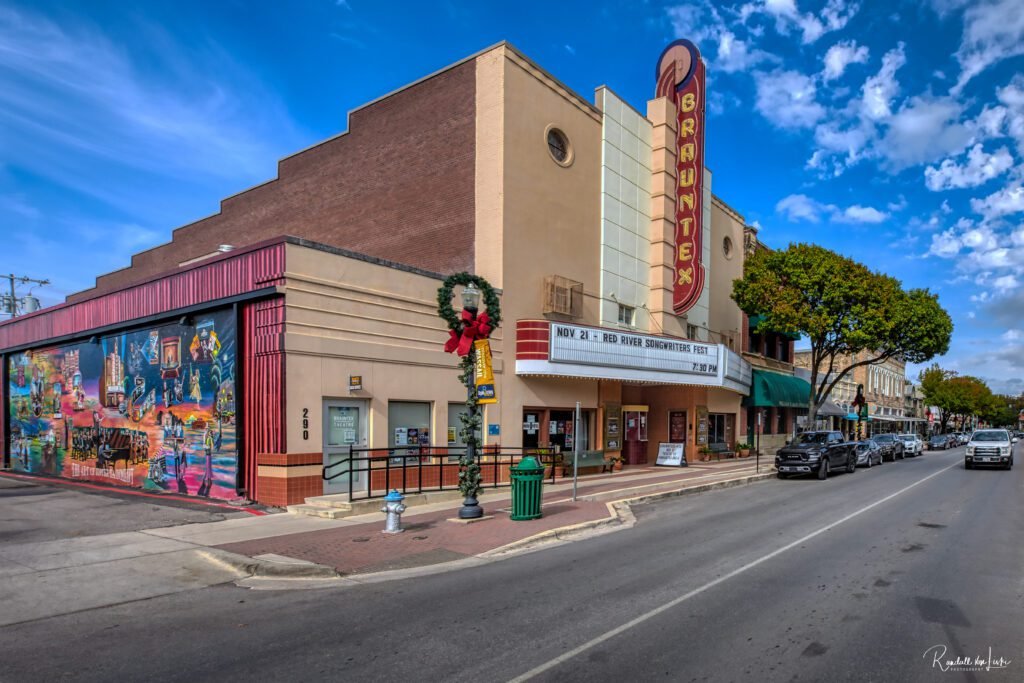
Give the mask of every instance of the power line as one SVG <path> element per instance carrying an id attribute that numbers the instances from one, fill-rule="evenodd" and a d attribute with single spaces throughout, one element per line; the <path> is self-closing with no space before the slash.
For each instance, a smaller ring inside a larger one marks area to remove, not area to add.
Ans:
<path id="1" fill-rule="evenodd" d="M 41 307 L 39 300 L 31 294 L 33 288 L 29 288 L 29 293 L 21 297 L 17 295 L 16 286 L 31 283 L 35 286 L 44 286 L 51 283 L 48 279 L 37 279 L 24 276 L 17 276 L 13 274 L 1 276 L 9 281 L 9 294 L 0 294 L 0 313 L 6 313 L 12 318 L 22 314 L 34 312 Z"/>

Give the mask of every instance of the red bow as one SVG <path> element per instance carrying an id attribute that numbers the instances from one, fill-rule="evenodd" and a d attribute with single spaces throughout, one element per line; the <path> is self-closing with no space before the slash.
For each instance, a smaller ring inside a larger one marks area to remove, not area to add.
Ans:
<path id="1" fill-rule="evenodd" d="M 489 318 L 486 312 L 480 314 L 474 318 L 473 314 L 464 309 L 461 314 L 463 323 L 461 337 L 455 330 L 450 330 L 450 339 L 445 343 L 444 350 L 449 353 L 454 351 L 460 356 L 466 356 L 471 350 L 475 339 L 484 339 L 488 337 L 492 329 L 489 323 Z"/>

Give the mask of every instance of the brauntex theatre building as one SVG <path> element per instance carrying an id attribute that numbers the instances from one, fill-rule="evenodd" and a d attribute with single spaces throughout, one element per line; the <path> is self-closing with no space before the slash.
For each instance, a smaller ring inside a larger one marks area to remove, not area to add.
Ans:
<path id="1" fill-rule="evenodd" d="M 712 177 L 703 162 L 704 65 L 693 45 L 680 40 L 665 50 L 649 77 L 653 98 L 636 108 L 602 85 L 589 102 L 504 42 L 350 112 L 348 131 L 279 161 L 277 178 L 223 200 L 217 213 L 175 230 L 171 241 L 133 256 L 130 267 L 98 277 L 94 288 L 68 296 L 66 302 L 0 324 L 5 468 L 222 498 L 244 498 L 281 506 L 349 484 L 323 481 L 320 469 L 354 445 L 381 448 L 409 444 L 456 445 L 466 391 L 456 377 L 457 358 L 442 351 L 448 333 L 436 310 L 436 292 L 446 274 L 465 271 L 481 275 L 500 291 L 503 323 L 491 338 L 498 402 L 485 408 L 483 440 L 504 447 L 580 446 L 620 453 L 628 464 L 654 463 L 659 442 L 685 442 L 690 461 L 703 444 L 745 441 L 752 369 L 742 354 L 749 332 L 747 319 L 729 297 L 756 232 L 710 190 Z M 581 402 L 584 424 L 574 431 L 571 412 Z"/>

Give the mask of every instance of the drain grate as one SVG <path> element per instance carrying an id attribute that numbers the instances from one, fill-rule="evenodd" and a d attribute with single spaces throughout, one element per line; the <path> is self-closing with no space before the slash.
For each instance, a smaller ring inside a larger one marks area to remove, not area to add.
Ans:
<path id="1" fill-rule="evenodd" d="M 356 537 L 352 539 L 352 542 L 356 542 L 358 543 L 363 542 L 367 542 L 371 539 L 368 537 Z"/>

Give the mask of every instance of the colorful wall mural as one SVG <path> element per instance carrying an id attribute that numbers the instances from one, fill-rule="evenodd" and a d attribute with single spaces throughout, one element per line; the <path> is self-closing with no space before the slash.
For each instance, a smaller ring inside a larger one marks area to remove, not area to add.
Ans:
<path id="1" fill-rule="evenodd" d="M 235 499 L 238 464 L 235 411 L 236 331 L 231 310 L 196 316 L 194 326 L 172 324 L 70 345 L 30 351 L 11 357 L 9 397 L 11 467 L 15 470 L 133 486 L 153 490 L 224 499 Z"/>

